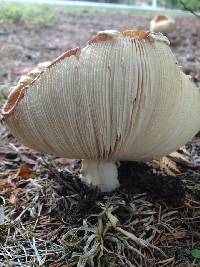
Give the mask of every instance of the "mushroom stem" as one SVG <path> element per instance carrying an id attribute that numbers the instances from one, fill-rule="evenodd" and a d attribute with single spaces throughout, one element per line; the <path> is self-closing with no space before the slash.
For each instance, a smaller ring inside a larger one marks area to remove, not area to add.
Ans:
<path id="1" fill-rule="evenodd" d="M 90 160 L 83 160 L 82 165 L 82 173 L 89 183 L 96 187 L 100 188 L 101 191 L 106 192 L 110 192 L 114 190 L 119 187 L 119 182 L 117 178 L 118 177 L 118 173 L 116 164 L 113 162 L 98 161 Z"/>

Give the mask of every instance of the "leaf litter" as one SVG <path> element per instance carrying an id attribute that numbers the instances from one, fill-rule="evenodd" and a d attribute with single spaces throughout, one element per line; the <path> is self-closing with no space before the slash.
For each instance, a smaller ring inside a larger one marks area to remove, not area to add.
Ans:
<path id="1" fill-rule="evenodd" d="M 110 194 L 106 194 L 90 188 L 79 180 L 81 161 L 76 160 L 60 159 L 50 155 L 45 156 L 18 143 L 6 129 L 1 121 L 0 129 L 0 266 L 27 267 L 31 266 L 63 267 L 76 266 L 80 267 L 99 266 L 137 266 L 169 266 L 186 267 L 199 265 L 190 252 L 200 249 L 200 140 L 198 135 L 185 147 L 157 161 L 141 163 L 131 162 L 120 162 L 119 171 L 121 188 Z M 24 60 L 23 65 L 19 65 L 19 59 L 17 55 L 13 60 L 3 58 L 7 71 L 12 69 L 13 73 L 8 73 L 4 76 L 0 73 L 0 79 L 9 82 L 15 82 L 17 76 L 33 66 L 39 54 L 44 61 L 53 58 L 64 49 L 70 40 L 63 37 L 70 28 L 75 18 L 69 17 L 67 22 L 65 17 L 60 16 L 58 25 L 51 29 L 35 30 L 34 38 L 21 38 L 28 32 L 21 24 L 17 39 L 18 45 L 20 38 L 25 41 L 21 56 Z M 198 71 L 198 47 L 200 47 L 198 36 L 199 27 L 196 20 L 190 17 L 186 18 L 177 18 L 179 25 L 178 33 L 170 36 L 173 49 L 187 73 L 192 76 L 196 84 L 200 85 L 200 77 Z M 87 32 L 83 33 L 84 38 L 88 38 L 94 28 L 117 28 L 119 20 L 124 21 L 120 27 L 125 28 L 134 23 L 140 29 L 142 20 L 136 15 L 113 14 L 106 20 L 102 18 L 103 14 L 87 14 L 79 17 L 77 28 L 72 28 L 75 32 L 84 24 Z M 44 36 L 52 36 L 53 32 L 56 36 L 51 44 L 54 48 L 47 54 L 43 42 L 50 43 Z M 15 24 L 8 35 L 12 35 L 11 41 L 15 40 Z M 144 17 L 142 22 L 144 27 L 148 25 L 150 18 Z M 71 33 L 75 38 L 76 45 L 80 40 L 80 34 Z M 58 45 L 57 41 L 61 36 L 57 34 L 62 34 L 62 41 Z M 3 49 L 11 49 L 9 45 Z M 2 36 L 2 43 L 6 36 Z M 30 42 L 37 42 L 36 46 Z M 26 58 L 25 54 L 32 56 Z M 34 46 L 34 50 L 29 48 Z"/>

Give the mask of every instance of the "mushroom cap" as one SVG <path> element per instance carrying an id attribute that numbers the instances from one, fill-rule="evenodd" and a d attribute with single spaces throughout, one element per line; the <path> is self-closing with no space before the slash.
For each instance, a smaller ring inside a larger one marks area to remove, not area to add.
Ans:
<path id="1" fill-rule="evenodd" d="M 172 32 L 175 31 L 176 27 L 175 21 L 171 17 L 163 15 L 159 15 L 155 17 L 154 18 L 150 23 L 150 31 L 155 32 L 160 32 L 164 34 L 167 34 Z"/>
<path id="2" fill-rule="evenodd" d="M 17 137 L 20 142 L 41 152 L 54 154 L 61 157 L 82 159 L 103 160 L 148 160 L 161 157 L 175 150 L 191 139 L 200 128 L 200 91 L 180 69 L 175 58 L 170 49 L 168 39 L 161 34 L 131 30 L 120 33 L 116 31 L 107 31 L 99 33 L 91 39 L 86 47 L 82 49 L 77 48 L 66 52 L 47 66 L 28 84 L 20 85 L 12 91 L 3 109 L 2 113 L 11 132 Z"/>

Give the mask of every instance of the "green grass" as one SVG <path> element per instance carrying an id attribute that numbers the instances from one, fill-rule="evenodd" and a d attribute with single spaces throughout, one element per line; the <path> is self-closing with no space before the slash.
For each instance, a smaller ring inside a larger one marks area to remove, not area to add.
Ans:
<path id="1" fill-rule="evenodd" d="M 52 26 L 56 19 L 59 15 L 59 13 L 63 13 L 67 16 L 79 16 L 82 14 L 90 12 L 91 13 L 95 13 L 101 11 L 106 11 L 106 9 L 102 9 L 82 7 L 55 6 L 51 5 L 26 4 L 12 3 L 0 3 L 0 23 L 9 22 L 17 24 L 21 22 L 25 24 L 29 28 L 34 28 L 35 26 L 46 27 Z"/>
<path id="2" fill-rule="evenodd" d="M 86 13 L 99 13 L 97 12 L 112 13 L 136 14 L 149 15 L 154 15 L 162 12 L 148 11 L 142 11 L 127 9 L 116 9 L 88 7 L 78 7 L 58 6 L 46 5 L 28 4 L 6 3 L 0 3 L 0 23 L 9 22 L 17 24 L 18 23 L 23 23 L 29 28 L 33 28 L 36 26 L 44 27 L 48 27 L 52 26 L 59 14 L 61 12 L 69 16 L 79 16 Z M 171 12 L 170 15 L 179 15 L 174 12 Z M 161 13 L 166 13 L 165 11 Z"/>
<path id="3" fill-rule="evenodd" d="M 8 22 L 17 23 L 22 22 L 29 28 L 35 27 L 37 25 L 42 27 L 46 27 L 51 26 L 54 20 L 56 15 L 56 11 L 54 8 L 47 5 L 33 5 L 10 3 L 0 3 L 0 22 Z"/>

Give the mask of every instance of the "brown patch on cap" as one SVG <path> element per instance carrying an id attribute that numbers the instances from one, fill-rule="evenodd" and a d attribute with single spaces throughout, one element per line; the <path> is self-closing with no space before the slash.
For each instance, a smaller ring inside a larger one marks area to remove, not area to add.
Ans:
<path id="1" fill-rule="evenodd" d="M 26 89 L 27 91 L 28 86 L 21 85 L 20 87 L 13 89 L 13 90 L 10 94 L 7 101 L 4 106 L 2 111 L 2 115 L 5 117 L 7 117 L 12 114 L 16 106 L 21 100 L 24 97 L 25 93 Z"/>
<path id="2" fill-rule="evenodd" d="M 154 20 L 156 22 L 163 21 L 164 20 L 168 20 L 168 17 L 164 15 L 159 15 L 155 17 Z"/>
<path id="3" fill-rule="evenodd" d="M 96 42 L 109 41 L 114 40 L 114 37 L 111 35 L 109 35 L 105 33 L 100 33 L 102 34 L 97 34 L 97 35 L 92 37 L 88 42 L 89 44 L 98 43 Z"/>
<path id="4" fill-rule="evenodd" d="M 123 32 L 122 31 L 122 36 L 125 37 L 136 38 L 143 39 L 147 39 L 149 36 L 150 32 L 148 31 L 149 32 L 144 31 L 134 30 L 128 30 Z"/>
<path id="5" fill-rule="evenodd" d="M 46 70 L 43 70 L 39 72 L 35 78 L 34 74 L 33 77 L 32 81 L 28 82 L 24 82 L 24 84 L 17 85 L 11 92 L 6 103 L 5 104 L 2 111 L 2 115 L 5 117 L 6 117 L 10 116 L 13 112 L 17 105 L 21 100 L 24 96 L 27 89 L 44 73 L 45 73 Z M 79 49 L 81 48 L 77 48 L 67 51 L 57 58 L 51 63 L 47 67 L 47 69 L 50 68 L 65 58 L 73 55 L 76 56 L 80 55 L 81 50 Z"/>
<path id="6" fill-rule="evenodd" d="M 62 54 L 51 63 L 47 68 L 50 68 L 59 62 L 67 57 L 69 57 L 73 55 L 76 56 L 80 55 L 81 49 L 77 47 L 77 48 L 72 49 L 67 51 Z"/>
<path id="7" fill-rule="evenodd" d="M 21 100 L 24 96 L 26 91 L 30 86 L 31 85 L 45 72 L 43 71 L 41 71 L 38 76 L 32 79 L 32 81 L 22 84 L 15 86 L 9 95 L 7 101 L 3 107 L 2 114 L 4 117 L 8 117 L 8 116 L 12 115 L 13 112 L 17 105 Z"/>

